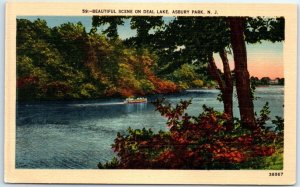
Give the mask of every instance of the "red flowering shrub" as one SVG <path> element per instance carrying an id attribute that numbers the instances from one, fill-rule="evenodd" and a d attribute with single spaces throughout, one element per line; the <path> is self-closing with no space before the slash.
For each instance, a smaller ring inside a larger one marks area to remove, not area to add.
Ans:
<path id="1" fill-rule="evenodd" d="M 227 115 L 223 114 L 205 106 L 203 106 L 204 111 L 198 116 L 189 116 L 185 111 L 192 101 L 182 101 L 174 107 L 163 100 L 158 100 L 153 103 L 162 116 L 167 117 L 167 124 L 170 129 L 168 132 L 161 132 L 155 133 L 144 128 L 142 130 L 129 128 L 127 135 L 118 134 L 113 147 L 114 150 L 117 154 L 118 158 L 114 158 L 113 161 L 105 164 L 98 163 L 99 168 L 142 169 L 227 169 L 258 168 L 263 164 L 262 159 L 267 156 L 271 156 L 275 151 L 274 141 L 277 136 L 275 132 L 265 131 L 259 128 L 254 131 L 242 128 L 239 122 L 235 122 L 235 129 L 229 132 L 225 128 L 224 124 L 228 120 Z"/>

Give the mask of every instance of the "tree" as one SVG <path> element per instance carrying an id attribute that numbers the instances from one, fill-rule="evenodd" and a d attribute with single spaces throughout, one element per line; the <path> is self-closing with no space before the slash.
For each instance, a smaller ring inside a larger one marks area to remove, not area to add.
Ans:
<path id="1" fill-rule="evenodd" d="M 269 85 L 271 80 L 269 77 L 262 77 L 260 81 L 262 85 Z"/>
<path id="2" fill-rule="evenodd" d="M 263 18 L 259 17 L 255 18 L 235 17 L 229 17 L 228 20 L 230 24 L 231 34 L 231 43 L 234 55 L 235 67 L 236 85 L 242 124 L 252 129 L 256 128 L 256 124 L 255 120 L 253 103 L 251 93 L 250 82 L 249 77 L 249 73 L 247 69 L 247 53 L 245 43 L 246 40 L 250 43 L 257 43 L 263 40 L 268 40 L 273 42 L 280 41 L 284 40 L 284 18 Z"/>
<path id="3" fill-rule="evenodd" d="M 169 64 L 166 69 L 173 69 L 185 63 L 195 64 L 200 67 L 206 66 L 206 70 L 202 68 L 202 71 L 208 71 L 213 79 L 217 83 L 221 93 L 221 97 L 224 105 L 224 111 L 228 116 L 228 121 L 227 125 L 228 129 L 232 129 L 233 111 L 232 106 L 233 82 L 225 48 L 229 47 L 230 42 L 229 35 L 229 29 L 225 20 L 221 17 L 216 18 L 217 17 L 178 17 L 165 27 L 166 29 L 157 34 L 159 39 L 155 38 L 154 42 L 156 47 L 161 46 L 158 53 L 162 55 L 162 62 L 168 61 Z M 217 67 L 212 53 L 217 53 L 220 55 L 223 65 L 223 75 Z"/>
<path id="4" fill-rule="evenodd" d="M 224 106 L 224 111 L 228 116 L 228 124 L 227 122 L 228 129 L 232 129 L 233 111 L 232 106 L 233 82 L 225 48 L 229 46 L 230 43 L 229 30 L 227 23 L 224 18 L 182 17 L 178 17 L 165 27 L 166 29 L 157 33 L 154 38 L 153 41 L 155 48 L 160 56 L 162 63 L 169 62 L 166 69 L 175 69 L 186 63 L 195 64 L 201 67 L 205 64 L 208 64 L 208 69 L 203 71 L 208 71 L 213 79 L 216 81 L 221 92 L 221 96 Z M 216 65 L 213 57 L 213 53 L 218 53 L 222 59 L 223 67 L 223 76 Z"/>
<path id="5" fill-rule="evenodd" d="M 256 128 L 256 125 L 254 111 L 253 101 L 252 101 L 250 84 L 249 73 L 247 69 L 247 55 L 244 36 L 245 18 L 238 17 L 229 18 L 230 27 L 231 31 L 231 42 L 234 56 L 235 68 L 236 86 L 239 106 L 242 124 L 252 129 Z"/>
<path id="6" fill-rule="evenodd" d="M 260 83 L 260 79 L 257 77 L 251 76 L 250 79 L 251 84 L 253 84 L 255 86 L 262 84 Z"/>
<path id="7" fill-rule="evenodd" d="M 284 78 L 277 78 L 278 80 L 278 84 L 280 85 L 284 85 Z"/>
<path id="8" fill-rule="evenodd" d="M 225 82 L 224 85 L 225 85 L 222 91 L 222 98 L 224 102 L 224 112 L 228 115 L 230 122 L 231 123 L 232 123 L 233 117 L 233 103 L 232 99 L 233 95 L 233 81 L 230 68 L 228 61 L 227 55 L 223 47 L 219 53 L 223 63 L 224 78 Z M 229 127 L 232 128 L 232 126 Z"/>
<path id="9" fill-rule="evenodd" d="M 176 70 L 171 74 L 170 79 L 178 84 L 183 89 L 202 87 L 204 86 L 204 77 L 203 77 L 196 72 L 197 68 L 195 65 L 189 64 L 185 63 L 187 64 L 183 64 L 180 68 Z"/>
<path id="10" fill-rule="evenodd" d="M 212 76 L 219 86 L 224 106 L 224 111 L 228 114 L 230 119 L 232 119 L 232 102 L 233 80 L 229 66 L 225 48 L 232 47 L 235 61 L 235 78 L 237 86 L 237 92 L 241 116 L 242 124 L 252 129 L 256 126 L 255 121 L 253 104 L 249 77 L 249 73 L 247 69 L 247 56 L 245 42 L 254 43 L 262 42 L 260 40 L 280 41 L 284 40 L 284 18 L 238 17 L 225 18 L 223 17 L 177 17 L 172 21 L 164 25 L 153 34 L 149 34 L 149 29 L 161 26 L 159 20 L 153 24 L 147 20 L 154 19 L 153 17 L 126 17 L 126 19 L 136 19 L 140 22 L 134 22 L 136 28 L 140 28 L 140 34 L 138 32 L 137 36 L 127 40 L 127 43 L 139 46 L 146 44 L 158 54 L 160 65 L 164 71 L 178 69 L 182 64 L 189 63 L 201 65 L 208 64 L 209 70 Z M 217 68 L 213 57 L 213 53 L 219 53 L 223 63 L 223 76 Z M 157 17 L 158 20 L 162 18 Z M 103 24 L 105 22 L 99 21 Z"/>

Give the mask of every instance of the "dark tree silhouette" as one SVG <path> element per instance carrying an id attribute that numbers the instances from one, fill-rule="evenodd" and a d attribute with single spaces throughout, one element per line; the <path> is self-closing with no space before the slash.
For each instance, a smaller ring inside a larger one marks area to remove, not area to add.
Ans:
<path id="1" fill-rule="evenodd" d="M 242 124 L 252 129 L 256 128 L 254 110 L 252 98 L 250 93 L 251 93 L 249 73 L 247 69 L 247 55 L 244 36 L 245 18 L 238 17 L 229 18 L 231 33 L 231 42 L 233 51 L 235 67 L 236 86 L 239 106 Z"/>
<path id="2" fill-rule="evenodd" d="M 284 18 L 264 18 L 258 17 L 254 18 L 248 17 L 232 17 L 228 18 L 220 17 L 177 17 L 172 21 L 167 24 L 163 24 L 162 17 L 126 17 L 126 19 L 131 19 L 131 28 L 136 29 L 138 33 L 136 37 L 132 37 L 126 41 L 127 44 L 139 47 L 144 45 L 152 49 L 158 54 L 161 67 L 164 67 L 161 72 L 165 73 L 178 68 L 183 64 L 187 63 L 198 64 L 199 66 L 208 65 L 208 69 L 211 75 L 218 84 L 221 92 L 221 96 L 224 106 L 224 112 L 228 115 L 230 119 L 233 119 L 232 109 L 233 77 L 229 65 L 225 48 L 232 48 L 234 57 L 235 64 L 234 78 L 236 83 L 238 99 L 242 124 L 251 129 L 256 128 L 253 103 L 253 98 L 251 92 L 249 74 L 247 67 L 247 54 L 245 42 L 252 43 L 257 43 L 263 40 L 268 40 L 274 42 L 284 40 Z M 219 53 L 223 64 L 223 75 L 221 74 L 216 65 L 213 57 L 213 53 Z M 108 23 L 113 26 L 117 24 L 115 20 L 112 24 L 106 20 L 98 21 L 103 18 L 93 18 L 93 23 L 96 27 L 100 24 Z M 162 28 L 151 35 L 148 30 L 158 27 Z M 229 121 L 228 129 L 232 128 L 230 121 Z"/>

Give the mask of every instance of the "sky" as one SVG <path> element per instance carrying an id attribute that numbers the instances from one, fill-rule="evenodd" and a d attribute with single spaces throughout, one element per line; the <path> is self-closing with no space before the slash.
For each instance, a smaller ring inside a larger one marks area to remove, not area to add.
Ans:
<path id="1" fill-rule="evenodd" d="M 260 78 L 265 77 L 269 77 L 272 79 L 278 78 L 276 77 L 282 78 L 284 77 L 283 56 L 283 42 L 278 42 L 274 43 L 267 41 L 263 41 L 262 43 L 256 44 L 246 44 L 247 54 L 247 58 L 248 70 L 250 74 L 250 76 L 254 76 Z M 218 54 L 214 54 L 214 57 L 218 68 L 222 70 L 222 63 L 221 59 Z M 234 67 L 234 63 L 233 56 L 228 54 L 228 58 L 231 69 L 235 68 Z"/>
<path id="2" fill-rule="evenodd" d="M 279 77 L 281 78 L 284 77 L 283 56 L 283 48 L 284 42 L 279 42 L 273 43 L 268 41 L 264 41 L 257 44 L 246 44 L 247 51 L 247 55 L 248 69 L 250 76 L 254 76 L 260 78 L 265 77 L 269 77 L 272 79 Z M 92 16 L 70 16 L 66 17 L 62 16 L 19 16 L 16 18 L 20 18 L 27 19 L 33 21 L 38 18 L 46 20 L 48 27 L 55 27 L 67 22 L 76 23 L 81 22 L 85 27 L 87 32 L 89 32 L 92 26 Z M 125 21 L 124 25 L 118 27 L 120 38 L 128 38 L 136 35 L 136 31 L 130 29 L 130 25 L 129 21 Z M 222 71 L 222 63 L 220 58 L 218 54 L 213 54 L 217 65 Z M 232 55 L 228 55 L 229 62 L 231 69 L 235 68 Z M 165 22 L 171 21 L 171 17 L 164 17 Z M 100 27 L 100 30 L 102 30 L 106 27 Z"/>

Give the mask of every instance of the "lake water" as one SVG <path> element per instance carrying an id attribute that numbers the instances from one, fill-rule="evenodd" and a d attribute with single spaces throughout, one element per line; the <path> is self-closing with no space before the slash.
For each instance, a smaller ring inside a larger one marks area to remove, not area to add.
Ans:
<path id="1" fill-rule="evenodd" d="M 74 101 L 28 102 L 21 102 L 17 103 L 16 136 L 16 168 L 57 168 L 92 169 L 96 168 L 99 161 L 104 162 L 109 161 L 115 155 L 111 148 L 117 132 L 125 133 L 128 127 L 134 128 L 150 128 L 155 131 L 162 130 L 167 130 L 165 123 L 166 121 L 155 109 L 151 103 L 129 104 L 123 104 L 121 99 L 109 99 L 105 100 Z M 193 98 L 192 102 L 187 111 L 189 114 L 198 115 L 202 110 L 203 103 L 222 112 L 223 108 L 223 104 L 216 100 L 219 90 L 191 90 L 183 93 L 165 96 L 169 101 L 176 103 L 182 99 L 188 99 Z M 278 116 L 283 116 L 283 107 L 284 87 L 278 86 L 262 87 L 256 89 L 255 96 L 259 97 L 254 103 L 256 112 L 259 112 L 265 102 L 269 102 L 271 113 L 271 117 Z M 234 115 L 238 117 L 237 99 L 234 97 Z M 155 97 L 148 97 L 152 101 Z"/>

